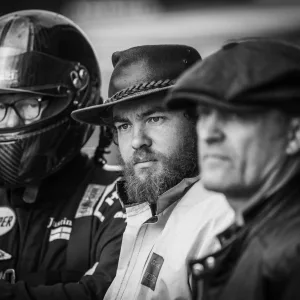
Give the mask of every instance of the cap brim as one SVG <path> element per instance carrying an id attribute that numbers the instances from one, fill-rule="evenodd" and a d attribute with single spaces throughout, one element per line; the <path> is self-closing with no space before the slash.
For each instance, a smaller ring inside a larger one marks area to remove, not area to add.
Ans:
<path id="1" fill-rule="evenodd" d="M 202 94 L 195 94 L 187 92 L 176 92 L 176 93 L 168 95 L 165 100 L 166 107 L 173 110 L 186 109 L 192 106 L 204 105 L 222 109 L 230 111 L 239 112 L 237 111 L 243 112 L 247 112 L 263 110 L 265 108 L 260 105 L 250 105 L 247 103 L 238 102 L 240 103 L 230 103 L 227 101 L 217 99 L 208 95 Z"/>
<path id="2" fill-rule="evenodd" d="M 107 121 L 106 123 L 105 120 L 109 116 L 109 112 L 112 107 L 117 104 L 122 102 L 134 100 L 142 98 L 149 95 L 165 91 L 169 89 L 174 86 L 171 85 L 166 87 L 153 89 L 146 91 L 142 91 L 118 100 L 113 101 L 102 104 L 91 106 L 73 111 L 70 116 L 76 121 L 94 125 L 107 125 Z"/>

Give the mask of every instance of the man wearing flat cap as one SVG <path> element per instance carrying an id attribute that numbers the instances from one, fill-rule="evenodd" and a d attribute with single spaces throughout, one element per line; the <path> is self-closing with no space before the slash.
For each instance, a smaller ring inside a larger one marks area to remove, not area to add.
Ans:
<path id="1" fill-rule="evenodd" d="M 197 166 L 197 155 L 195 115 L 184 109 L 174 112 L 165 109 L 162 101 L 167 92 L 174 84 L 177 77 L 197 61 L 201 59 L 197 51 L 191 47 L 180 45 L 153 45 L 136 47 L 120 52 L 113 53 L 112 59 L 114 67 L 109 86 L 109 98 L 104 104 L 76 111 L 73 116 L 76 120 L 100 125 L 105 124 L 114 127 L 114 139 L 119 148 L 121 162 L 124 167 L 124 181 L 118 182 L 118 192 L 126 208 L 127 224 L 123 239 L 117 274 L 104 299 L 165 299 L 191 299 L 191 283 L 186 262 L 193 257 L 200 257 L 218 249 L 221 244 L 213 237 L 233 222 L 233 211 L 227 203 L 223 195 L 206 191 L 199 180 L 199 170 Z"/>
<path id="2" fill-rule="evenodd" d="M 180 109 L 184 106 L 193 107 L 199 114 L 197 125 L 199 156 L 203 184 L 207 189 L 223 193 L 236 213 L 236 223 L 217 236 L 223 247 L 214 254 L 190 262 L 194 279 L 204 282 L 204 290 L 193 298 L 208 300 L 300 300 L 300 109 L 300 49 L 284 42 L 262 39 L 253 39 L 228 44 L 218 51 L 185 73 L 167 99 L 168 108 Z"/>

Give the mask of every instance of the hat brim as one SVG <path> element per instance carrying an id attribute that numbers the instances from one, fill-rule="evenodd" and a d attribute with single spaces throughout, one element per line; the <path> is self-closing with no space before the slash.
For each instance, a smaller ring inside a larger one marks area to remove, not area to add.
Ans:
<path id="1" fill-rule="evenodd" d="M 129 96 L 127 96 L 121 99 L 109 102 L 109 98 L 104 104 L 100 104 L 76 110 L 71 113 L 71 117 L 76 121 L 94 125 L 108 125 L 105 119 L 109 117 L 109 113 L 112 107 L 117 104 L 128 101 L 136 100 L 144 97 L 150 95 L 162 92 L 167 90 L 173 87 L 173 85 L 153 89 L 145 91 L 141 91 Z"/>
<path id="2" fill-rule="evenodd" d="M 202 94 L 195 94 L 187 92 L 176 92 L 176 94 L 171 94 L 166 97 L 165 102 L 166 107 L 173 110 L 186 109 L 194 106 L 203 105 L 221 109 L 230 111 L 235 112 L 245 112 L 260 111 L 265 109 L 267 107 L 257 104 L 253 104 L 238 102 L 240 103 L 230 103 L 227 101 L 217 99 L 208 95 Z"/>

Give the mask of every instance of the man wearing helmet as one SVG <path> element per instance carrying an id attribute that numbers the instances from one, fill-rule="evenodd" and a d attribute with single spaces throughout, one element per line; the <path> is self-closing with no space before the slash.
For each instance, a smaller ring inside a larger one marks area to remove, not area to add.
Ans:
<path id="1" fill-rule="evenodd" d="M 79 28 L 68 19 L 60 15 L 44 11 L 31 10 L 13 13 L 0 18 L 0 299 L 87 299 L 104 294 L 115 275 L 122 236 L 125 226 L 121 204 L 116 193 L 114 181 L 119 174 L 104 169 L 102 156 L 104 149 L 111 142 L 100 130 L 100 142 L 95 160 L 89 159 L 79 152 L 93 132 L 94 126 L 76 123 L 70 117 L 70 113 L 75 109 L 101 103 L 100 90 L 101 81 L 100 72 L 95 54 L 88 40 Z M 82 276 L 93 267 L 95 271 L 93 276 Z"/>

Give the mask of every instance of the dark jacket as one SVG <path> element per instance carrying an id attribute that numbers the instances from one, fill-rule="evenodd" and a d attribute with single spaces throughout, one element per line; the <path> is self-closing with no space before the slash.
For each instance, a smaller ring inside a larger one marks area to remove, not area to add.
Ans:
<path id="1" fill-rule="evenodd" d="M 261 200 L 260 203 L 244 214 L 245 225 L 241 227 L 232 226 L 218 236 L 222 245 L 222 249 L 213 255 L 191 262 L 192 270 L 198 269 L 198 275 L 193 277 L 198 288 L 198 293 L 193 299 L 211 300 L 300 300 L 300 190 L 299 186 L 300 176 L 296 176 L 284 187 L 268 199 Z"/>
<path id="2" fill-rule="evenodd" d="M 26 203 L 22 200 L 23 190 L 3 191 L 0 200 L 0 220 L 6 228 L 0 232 L 0 275 L 4 280 L 0 280 L 0 299 L 15 299 L 20 300 L 33 299 L 50 300 L 57 299 L 95 299 L 96 295 L 101 299 L 115 276 L 123 232 L 125 228 L 125 222 L 121 204 L 117 195 L 113 182 L 119 175 L 115 172 L 108 172 L 98 167 L 84 156 L 78 156 L 60 171 L 42 182 L 37 199 L 35 203 Z M 81 277 L 98 262 L 94 275 Z M 12 278 L 13 273 L 9 269 L 14 270 L 16 277 L 16 284 L 9 284 L 5 281 Z"/>

